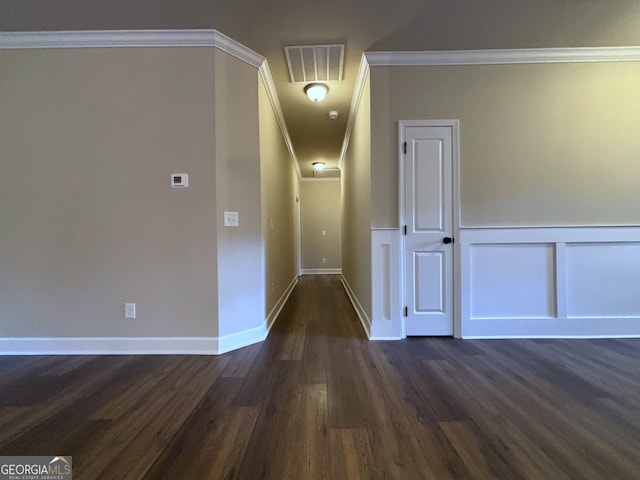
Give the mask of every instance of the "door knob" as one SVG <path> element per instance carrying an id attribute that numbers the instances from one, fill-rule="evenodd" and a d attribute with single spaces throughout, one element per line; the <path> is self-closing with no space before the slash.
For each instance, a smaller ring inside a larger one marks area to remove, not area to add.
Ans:
<path id="1" fill-rule="evenodd" d="M 450 237 L 444 237 L 443 242 L 445 244 L 449 244 L 453 243 L 453 239 Z"/>

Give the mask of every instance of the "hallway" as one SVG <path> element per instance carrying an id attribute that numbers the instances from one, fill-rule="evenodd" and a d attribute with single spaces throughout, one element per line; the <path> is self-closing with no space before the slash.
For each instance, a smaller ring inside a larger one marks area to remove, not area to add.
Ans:
<path id="1" fill-rule="evenodd" d="M 426 338 L 395 342 L 368 342 L 337 276 L 303 276 L 265 342 L 219 356 L 9 356 L 0 358 L 0 455 L 72 455 L 74 479 L 379 479 L 637 479 L 640 464 L 640 340 L 547 340 L 465 341 L 443 338 Z"/>

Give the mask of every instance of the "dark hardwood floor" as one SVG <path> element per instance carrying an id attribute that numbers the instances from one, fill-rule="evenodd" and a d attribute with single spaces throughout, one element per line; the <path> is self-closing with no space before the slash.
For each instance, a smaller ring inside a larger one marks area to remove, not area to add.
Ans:
<path id="1" fill-rule="evenodd" d="M 640 479 L 640 340 L 534 340 L 478 341 L 430 338 L 393 342 L 368 342 L 336 276 L 302 277 L 266 342 L 220 356 L 9 356 L 0 358 L 0 455 L 72 455 L 74 479 L 400 479 Z"/>

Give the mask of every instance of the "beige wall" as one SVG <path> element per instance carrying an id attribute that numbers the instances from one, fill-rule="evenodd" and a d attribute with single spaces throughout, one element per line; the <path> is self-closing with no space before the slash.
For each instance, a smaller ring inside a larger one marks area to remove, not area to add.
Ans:
<path id="1" fill-rule="evenodd" d="M 637 207 L 637 187 L 640 183 L 640 136 L 637 129 L 640 124 L 640 63 L 567 64 L 436 67 L 371 67 L 372 111 L 372 183 L 375 193 L 372 197 L 372 225 L 376 227 L 398 227 L 397 121 L 403 119 L 460 119 L 461 151 L 461 221 L 463 226 L 628 225 L 640 225 L 640 211 Z"/>
<path id="2" fill-rule="evenodd" d="M 0 51 L 0 145 L 0 220 L 4 236 L 0 246 L 0 327 L 5 337 L 222 337 L 262 327 L 265 317 L 264 258 L 262 227 L 257 69 L 215 48 L 112 48 Z M 189 173 L 188 189 L 170 189 L 170 173 Z M 239 212 L 240 227 L 223 227 L 224 211 Z M 123 303 L 137 303 L 137 319 L 123 319 Z"/>
<path id="3" fill-rule="evenodd" d="M 264 249 L 262 234 L 259 123 L 258 106 L 258 72 L 256 68 L 216 48 L 213 87 L 215 91 L 215 182 L 217 222 L 218 306 L 219 335 L 224 336 L 260 327 L 265 320 Z M 239 227 L 223 227 L 224 211 L 239 212 Z"/>
<path id="4" fill-rule="evenodd" d="M 260 147 L 261 162 L 262 216 L 262 226 L 264 239 L 265 261 L 266 311 L 271 312 L 288 287 L 297 275 L 297 264 L 296 204 L 300 198 L 298 178 L 282 135 L 275 115 L 263 83 L 259 81 Z"/>
<path id="5" fill-rule="evenodd" d="M 341 229 L 341 200 L 340 179 L 328 180 L 303 181 L 301 187 L 301 249 L 302 269 L 340 269 L 342 264 L 341 243 L 342 234 Z M 326 258 L 326 263 L 322 263 L 322 258 Z M 323 230 L 327 235 L 322 235 Z"/>
<path id="6" fill-rule="evenodd" d="M 342 230 L 343 234 L 342 247 L 342 267 L 343 277 L 353 291 L 369 318 L 371 319 L 372 304 L 371 289 L 371 220 L 372 210 L 371 157 L 370 86 L 367 78 L 359 105 L 349 145 L 342 169 Z"/>
<path id="7" fill-rule="evenodd" d="M 0 51 L 0 326 L 1 336 L 67 337 L 96 336 L 217 336 L 216 215 L 214 117 L 214 49 L 196 48 L 110 48 L 102 49 L 30 50 Z M 170 173 L 189 173 L 190 188 L 176 191 L 169 186 Z M 124 320 L 123 303 L 137 302 L 138 319 Z"/>

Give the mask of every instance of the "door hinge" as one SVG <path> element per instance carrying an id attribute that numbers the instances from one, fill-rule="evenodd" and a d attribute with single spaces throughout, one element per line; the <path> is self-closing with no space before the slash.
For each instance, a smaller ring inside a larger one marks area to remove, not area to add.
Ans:
<path id="1" fill-rule="evenodd" d="M 406 237 L 407 233 L 407 225 L 404 225 L 403 232 L 403 233 Z"/>
<path id="2" fill-rule="evenodd" d="M 404 307 L 404 311 L 403 313 L 404 317 L 408 317 L 408 307 L 406 306 Z"/>
<path id="3" fill-rule="evenodd" d="M 404 150 L 404 154 L 408 153 L 407 152 L 407 142 L 404 142 L 404 147 L 403 145 Z"/>

